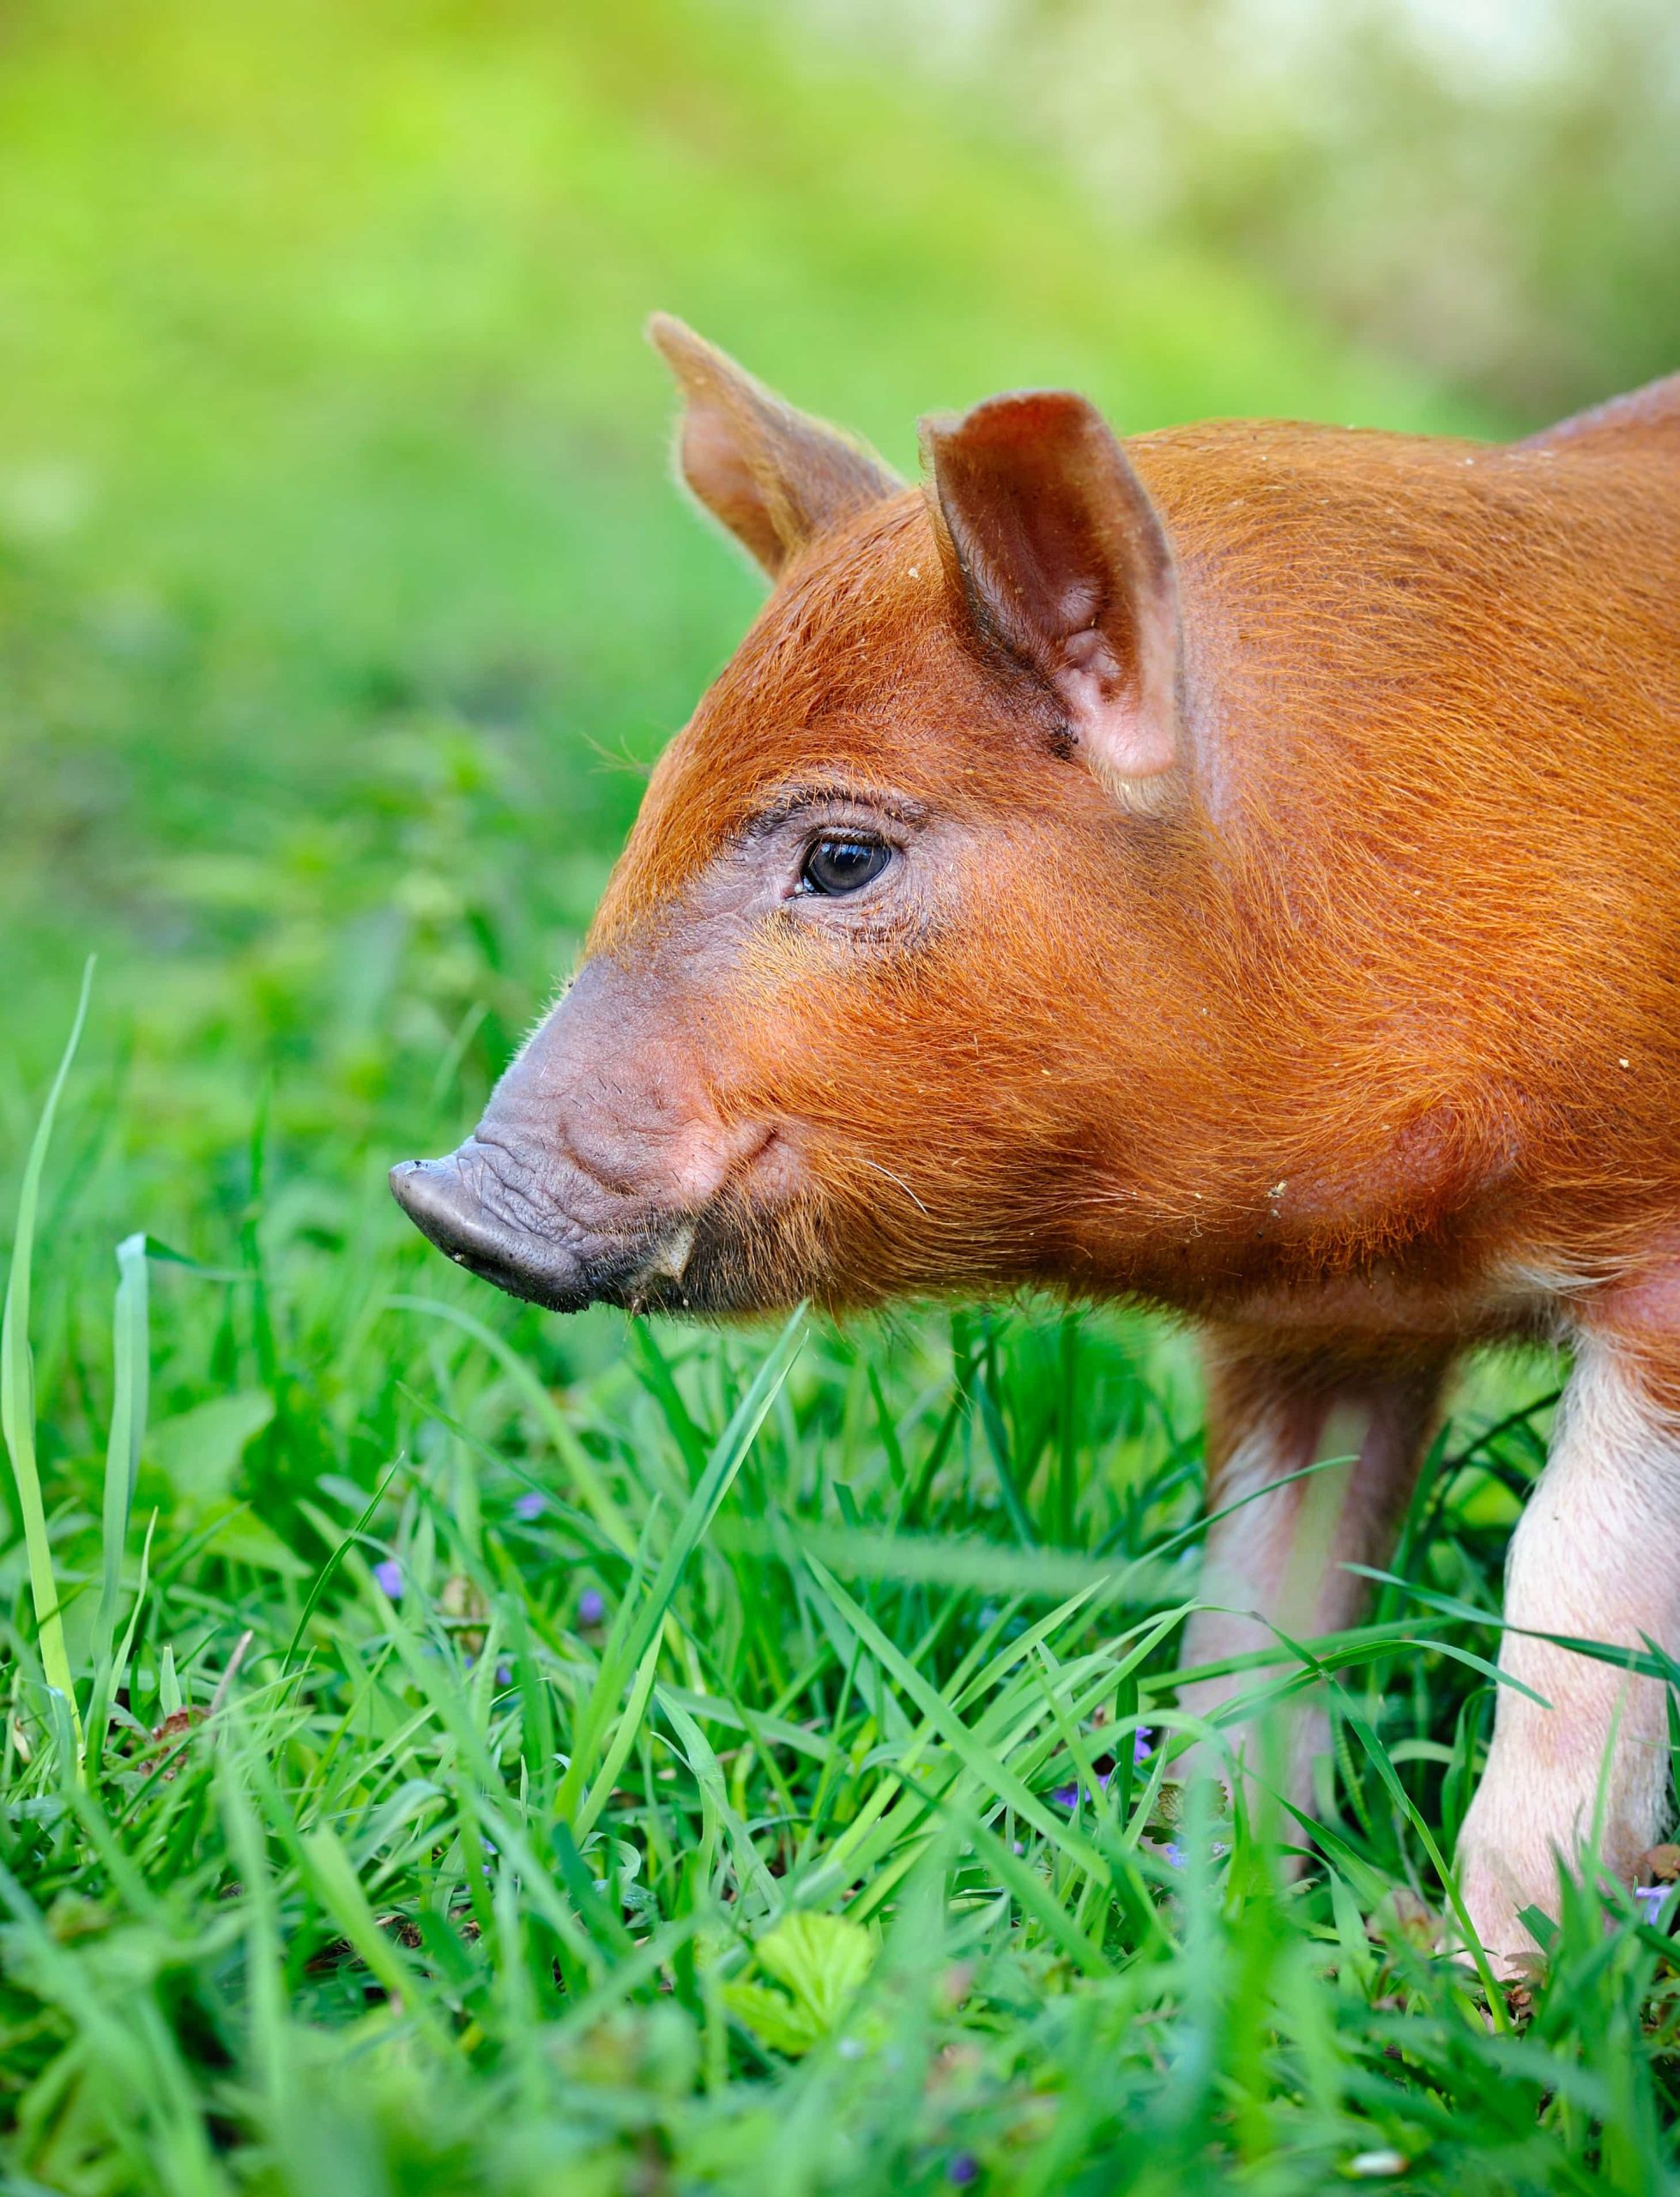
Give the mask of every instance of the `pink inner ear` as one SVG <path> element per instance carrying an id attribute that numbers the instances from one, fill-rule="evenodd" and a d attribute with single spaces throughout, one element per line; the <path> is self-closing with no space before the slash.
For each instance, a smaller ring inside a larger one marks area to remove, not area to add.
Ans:
<path id="1" fill-rule="evenodd" d="M 1171 770 L 1177 759 L 1176 728 L 1169 704 L 1170 683 L 1163 694 L 1150 676 L 1151 634 L 1140 631 L 1140 678 L 1131 677 L 1117 660 L 1105 634 L 1090 626 L 1067 637 L 1052 682 L 1068 711 L 1069 722 L 1092 771 L 1103 784 L 1118 791 L 1129 781 L 1160 776 Z"/>
<path id="2" fill-rule="evenodd" d="M 685 477 L 698 499 L 739 539 L 762 566 L 773 574 L 785 560 L 786 553 L 765 489 L 754 474 L 743 451 L 737 426 L 717 402 L 698 398 L 690 403 L 682 430 L 681 460 Z"/>
<path id="3" fill-rule="evenodd" d="M 1097 673 L 1089 668 L 1072 667 L 1056 675 L 1054 683 L 1068 710 L 1069 722 L 1092 771 L 1104 784 L 1160 776 L 1171 770 L 1177 758 L 1172 723 L 1140 710 L 1132 695 L 1113 691 Z"/>
<path id="4" fill-rule="evenodd" d="M 1172 551 L 1160 518 L 1113 433 L 1089 402 L 1067 392 L 1028 391 L 988 400 L 957 421 L 928 421 L 923 431 L 954 576 L 988 634 L 1000 639 L 1055 690 L 1086 766 L 1125 807 L 1161 809 L 1184 776 L 1178 708 L 1178 605 Z"/>
<path id="5" fill-rule="evenodd" d="M 680 451 L 684 476 L 698 499 L 734 535 L 772 578 L 807 541 L 897 493 L 902 484 L 864 445 L 788 405 L 692 330 L 667 315 L 655 314 L 649 322 L 650 337 L 672 368 L 687 401 Z"/>

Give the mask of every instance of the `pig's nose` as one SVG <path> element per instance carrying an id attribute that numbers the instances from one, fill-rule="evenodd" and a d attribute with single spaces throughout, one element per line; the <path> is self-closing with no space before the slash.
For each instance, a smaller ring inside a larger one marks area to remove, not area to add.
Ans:
<path id="1" fill-rule="evenodd" d="M 405 1161 L 390 1169 L 390 1183 L 396 1199 L 425 1236 L 458 1264 L 516 1295 L 565 1310 L 588 1299 L 588 1292 L 562 1246 L 532 1237 L 487 1209 L 480 1190 L 480 1170 L 462 1166 L 461 1152 L 439 1159 Z"/>
<path id="2" fill-rule="evenodd" d="M 390 1181 L 394 1195 L 412 1220 L 435 1245 L 460 1263 L 481 1271 L 480 1262 L 508 1249 L 509 1231 L 487 1213 L 477 1190 L 463 1171 L 457 1153 L 440 1159 L 401 1162 L 390 1170 Z"/>

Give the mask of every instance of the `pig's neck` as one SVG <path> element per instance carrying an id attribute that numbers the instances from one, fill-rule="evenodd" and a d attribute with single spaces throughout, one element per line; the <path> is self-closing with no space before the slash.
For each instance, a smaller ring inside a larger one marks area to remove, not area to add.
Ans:
<path id="1" fill-rule="evenodd" d="M 1539 1298 L 1526 1273 L 1545 1261 L 1546 1220 L 1526 1180 L 1524 1108 L 1480 1067 L 1450 997 L 1420 997 L 1411 945 L 1416 913 L 1393 892 L 1356 894 L 1357 917 L 1343 918 L 1333 889 L 1351 882 L 1298 869 L 1290 881 L 1308 913 L 1286 906 L 1273 879 L 1249 887 L 1210 860 L 1192 896 L 1194 947 L 1151 1007 L 1155 1040 L 1148 1062 L 1117 1057 L 1099 1166 L 1106 1195 L 1082 1208 L 1073 1271 L 1088 1270 L 1093 1289 L 1133 1293 L 1188 1312 L 1252 1313 L 1271 1323 L 1505 1333 L 1533 1326 Z M 1313 904 L 1339 908 L 1334 927 L 1311 916 Z"/>

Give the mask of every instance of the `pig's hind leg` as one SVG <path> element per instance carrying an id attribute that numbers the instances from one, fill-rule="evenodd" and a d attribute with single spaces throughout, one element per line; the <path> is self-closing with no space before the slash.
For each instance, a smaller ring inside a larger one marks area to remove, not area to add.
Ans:
<path id="1" fill-rule="evenodd" d="M 1668 1807 L 1670 1758 L 1664 1684 L 1525 1634 L 1544 1631 L 1638 1649 L 1645 1638 L 1680 1651 L 1680 1341 L 1626 1330 L 1588 1334 L 1580 1341 L 1545 1469 L 1528 1500 L 1508 1552 L 1504 1603 L 1506 1624 L 1500 1667 L 1543 1698 L 1538 1702 L 1502 1686 L 1486 1770 L 1463 1827 L 1459 1858 L 1461 1888 L 1477 1934 L 1502 1970 L 1536 1950 L 1519 1916 L 1526 1907 L 1556 1915 L 1558 1863 L 1574 1869 L 1596 1831 L 1599 1868 L 1626 1881 L 1662 1830 Z"/>
<path id="2" fill-rule="evenodd" d="M 1245 1336 L 1218 1332 L 1208 1338 L 1207 1509 L 1211 1517 L 1200 1595 L 1212 1606 L 1197 1612 L 1187 1623 L 1181 1661 L 1187 1669 L 1266 1649 L 1287 1666 L 1278 1631 L 1298 1640 L 1339 1631 L 1357 1620 L 1368 1584 L 1349 1565 L 1383 1565 L 1391 1553 L 1434 1423 L 1452 1350 L 1408 1345 L 1404 1353 L 1353 1356 L 1321 1351 L 1279 1355 L 1274 1346 Z M 1322 1707 L 1296 1702 L 1285 1716 L 1284 1775 L 1289 1798 L 1303 1807 L 1311 1799 L 1311 1764 L 1328 1738 Z M 1281 1668 L 1195 1679 L 1180 1689 L 1180 1706 L 1205 1716 Z M 1254 1755 L 1250 1730 L 1240 1725 L 1231 1737 L 1238 1752 Z M 1217 1771 L 1224 1767 L 1205 1749 L 1199 1758 Z"/>

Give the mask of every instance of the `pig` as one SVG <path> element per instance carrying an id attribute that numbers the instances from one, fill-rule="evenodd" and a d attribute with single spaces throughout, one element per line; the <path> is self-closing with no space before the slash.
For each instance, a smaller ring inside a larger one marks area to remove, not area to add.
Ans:
<path id="1" fill-rule="evenodd" d="M 1574 1359 L 1547 1465 L 1513 1536 L 1495 1731 L 1457 1858 L 1470 1922 L 1507 1973 L 1536 1952 L 1523 1910 L 1550 1911 L 1589 1838 L 1605 1872 L 1629 1881 L 1663 1825 L 1668 1788 L 1665 1687 L 1546 1637 L 1680 1649 L 1680 375 L 1509 445 L 1282 422 L 1216 422 L 1118 439 L 1091 402 L 1057 390 L 1012 392 L 922 425 L 925 484 L 907 487 L 863 444 L 793 409 L 677 321 L 650 327 L 686 398 L 679 461 L 690 490 L 774 583 L 761 615 L 656 768 L 569 988 L 503 1076 L 475 1132 L 450 1158 L 396 1167 L 396 1196 L 431 1240 L 474 1273 L 537 1304 L 737 1316 L 811 1300 L 842 1313 L 905 1293 L 1048 1291 L 1165 1307 L 1200 1329 L 1208 1371 L 1206 1604 L 1187 1627 L 1187 1669 L 1355 1621 L 1363 1566 L 1384 1564 L 1461 1353 L 1513 1338 L 1567 1342 Z M 1184 1705 L 1206 1715 L 1244 1680 L 1189 1685 Z M 1333 1502 L 1305 1467 L 1348 1455 Z"/>

